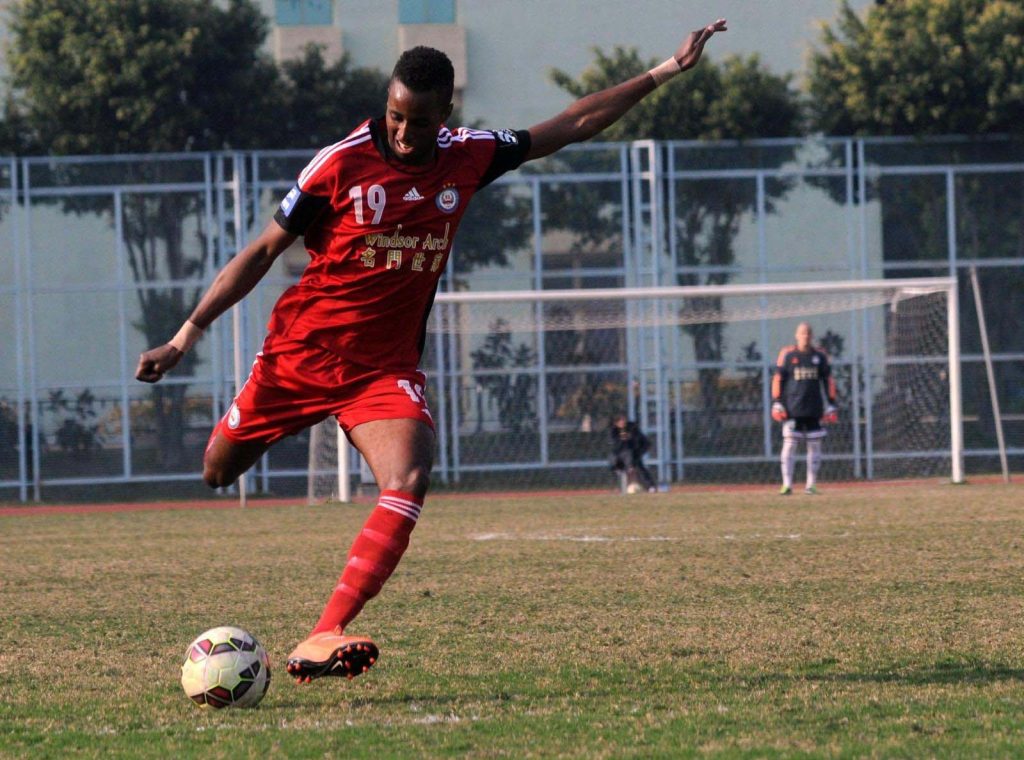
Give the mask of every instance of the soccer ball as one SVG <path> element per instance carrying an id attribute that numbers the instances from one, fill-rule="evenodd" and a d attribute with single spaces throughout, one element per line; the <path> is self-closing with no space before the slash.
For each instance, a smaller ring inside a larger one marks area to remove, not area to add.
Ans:
<path id="1" fill-rule="evenodd" d="M 206 631 L 198 636 L 189 646 L 184 663 L 181 668 L 181 684 L 187 696 L 199 705 L 219 709 L 225 707 L 253 707 L 261 701 L 270 684 L 269 658 L 265 649 L 251 634 L 237 627 L 221 626 Z"/>
<path id="2" fill-rule="evenodd" d="M 630 483 L 627 487 L 627 494 L 636 494 L 641 493 L 642 489 L 640 485 L 636 483 Z"/>

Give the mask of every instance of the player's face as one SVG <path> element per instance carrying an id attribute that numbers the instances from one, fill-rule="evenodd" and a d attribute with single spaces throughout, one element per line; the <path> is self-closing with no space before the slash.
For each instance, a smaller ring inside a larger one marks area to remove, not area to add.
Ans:
<path id="1" fill-rule="evenodd" d="M 799 350 L 803 351 L 807 350 L 810 346 L 812 338 L 812 331 L 810 327 L 804 323 L 798 326 L 795 335 L 796 342 Z"/>
<path id="2" fill-rule="evenodd" d="M 444 121 L 451 113 L 452 105 L 448 103 L 436 92 L 421 93 L 412 91 L 396 79 L 389 85 L 386 115 L 385 119 L 388 144 L 394 156 L 403 163 L 421 165 L 433 160 L 436 148 L 437 134 Z"/>

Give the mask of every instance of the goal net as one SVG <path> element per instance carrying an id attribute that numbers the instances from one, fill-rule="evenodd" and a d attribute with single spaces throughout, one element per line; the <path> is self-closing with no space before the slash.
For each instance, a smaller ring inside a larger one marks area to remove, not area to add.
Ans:
<path id="1" fill-rule="evenodd" d="M 775 359 L 782 347 L 792 344 L 796 325 L 806 320 L 814 331 L 814 342 L 830 355 L 838 391 L 839 423 L 829 426 L 820 480 L 945 476 L 961 480 L 960 391 L 955 279 L 949 277 L 855 282 L 613 289 L 439 293 L 428 326 L 423 366 L 428 374 L 428 398 L 437 428 L 438 447 L 432 481 L 438 487 L 456 490 L 543 488 L 614 487 L 617 481 L 609 466 L 609 419 L 620 412 L 637 421 L 652 445 L 644 461 L 658 483 L 765 483 L 778 480 L 781 432 L 770 416 L 770 386 Z M 321 500 L 339 496 L 337 423 L 329 419 L 311 436 L 310 499 Z M 346 467 L 352 484 L 365 480 L 355 459 Z"/>

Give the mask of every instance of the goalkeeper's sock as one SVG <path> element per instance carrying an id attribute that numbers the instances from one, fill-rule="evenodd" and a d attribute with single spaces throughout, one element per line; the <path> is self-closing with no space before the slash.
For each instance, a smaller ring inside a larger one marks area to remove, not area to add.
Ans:
<path id="1" fill-rule="evenodd" d="M 781 453 L 781 469 L 784 487 L 788 488 L 792 487 L 792 484 L 796 461 L 796 456 L 797 442 L 792 438 L 784 436 Z"/>
<path id="2" fill-rule="evenodd" d="M 365 604 L 379 592 L 398 564 L 406 548 L 422 507 L 422 501 L 411 494 L 398 491 L 384 490 L 380 495 L 378 504 L 367 520 L 351 547 L 346 565 L 334 591 L 313 631 L 317 633 L 331 630 L 338 626 L 342 629 L 359 614 Z"/>
<path id="3" fill-rule="evenodd" d="M 821 465 L 822 457 L 822 440 L 807 440 L 807 473 L 806 486 L 809 488 L 814 488 L 816 484 L 817 475 Z"/>

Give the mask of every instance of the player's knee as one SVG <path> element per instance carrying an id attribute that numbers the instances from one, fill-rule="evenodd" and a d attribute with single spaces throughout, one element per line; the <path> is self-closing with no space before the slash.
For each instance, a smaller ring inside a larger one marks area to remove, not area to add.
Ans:
<path id="1" fill-rule="evenodd" d="M 210 487 L 215 489 L 229 486 L 235 482 L 237 476 L 227 471 L 224 467 L 218 466 L 214 463 L 207 461 L 204 462 L 203 481 Z"/>
<path id="2" fill-rule="evenodd" d="M 386 488 L 390 490 L 397 490 L 412 494 L 418 497 L 422 497 L 427 493 L 430 483 L 430 472 L 429 468 L 421 467 L 414 467 L 391 478 Z"/>

